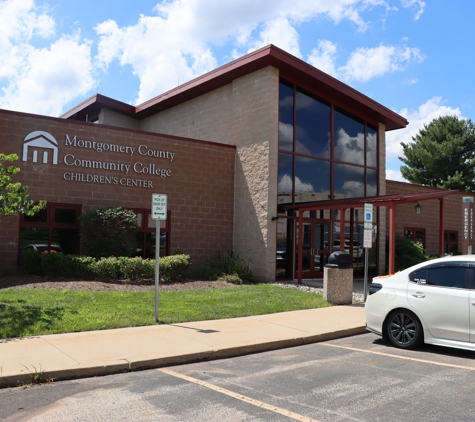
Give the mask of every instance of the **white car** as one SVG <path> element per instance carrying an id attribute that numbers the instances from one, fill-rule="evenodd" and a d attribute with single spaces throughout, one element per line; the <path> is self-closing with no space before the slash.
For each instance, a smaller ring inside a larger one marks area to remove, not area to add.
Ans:
<path id="1" fill-rule="evenodd" d="M 423 343 L 471 350 L 475 350 L 475 255 L 462 255 L 458 256 L 449 256 L 425 262 L 414 266 L 390 276 L 377 277 L 373 279 L 365 306 L 366 324 L 368 330 L 382 336 L 397 347 L 407 349 L 414 348 Z"/>

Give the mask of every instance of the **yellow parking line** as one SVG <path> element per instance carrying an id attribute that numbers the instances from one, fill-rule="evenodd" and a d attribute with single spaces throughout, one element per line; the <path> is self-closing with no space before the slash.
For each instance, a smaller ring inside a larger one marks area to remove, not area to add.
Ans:
<path id="1" fill-rule="evenodd" d="M 166 368 L 163 368 L 158 371 L 171 375 L 213 390 L 245 402 L 253 405 L 288 417 L 298 421 L 311 422 L 320 422 L 316 420 L 272 405 L 241 395 L 207 382 L 181 374 Z"/>
<path id="2" fill-rule="evenodd" d="M 391 357 L 399 359 L 407 360 L 424 363 L 442 366 L 454 368 L 471 370 L 475 370 L 475 367 L 470 367 L 461 365 L 457 365 L 432 361 L 396 355 L 367 350 L 350 347 L 345 346 L 341 346 L 333 344 L 323 343 L 319 343 L 319 345 L 338 348 L 355 351 L 378 355 L 382 356 Z"/>

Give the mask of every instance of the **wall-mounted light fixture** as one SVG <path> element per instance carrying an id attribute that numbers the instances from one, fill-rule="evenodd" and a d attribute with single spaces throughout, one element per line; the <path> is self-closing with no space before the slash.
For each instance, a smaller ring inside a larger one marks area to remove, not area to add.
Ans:
<path id="1" fill-rule="evenodd" d="M 271 220 L 274 221 L 278 220 L 279 217 L 275 216 L 273 216 L 272 215 Z"/>
<path id="2" fill-rule="evenodd" d="M 418 201 L 417 205 L 414 206 L 416 214 L 420 214 L 421 212 L 422 207 L 421 206 Z"/>

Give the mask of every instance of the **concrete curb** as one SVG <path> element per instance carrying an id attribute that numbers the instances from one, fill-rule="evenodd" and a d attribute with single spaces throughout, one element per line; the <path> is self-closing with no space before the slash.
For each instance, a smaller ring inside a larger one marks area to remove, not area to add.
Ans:
<path id="1" fill-rule="evenodd" d="M 55 381 L 101 376 L 177 365 L 212 360 L 228 358 L 298 346 L 310 344 L 366 333 L 366 326 L 355 327 L 321 334 L 255 344 L 240 346 L 187 354 L 163 357 L 163 358 L 132 361 L 128 361 L 124 360 L 124 363 L 116 364 L 74 368 L 50 371 L 45 370 L 42 374 L 42 382 Z M 26 368 L 24 374 L 19 374 L 8 376 L 0 377 L 0 388 L 13 387 L 24 384 L 26 385 L 31 383 L 34 372 L 28 373 Z"/>

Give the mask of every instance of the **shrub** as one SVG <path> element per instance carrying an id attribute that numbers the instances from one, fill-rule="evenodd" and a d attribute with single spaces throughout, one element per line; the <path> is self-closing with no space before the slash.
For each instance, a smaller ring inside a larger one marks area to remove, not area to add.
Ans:
<path id="1" fill-rule="evenodd" d="M 209 280 L 215 280 L 223 276 L 236 275 L 242 280 L 247 281 L 251 281 L 253 276 L 252 270 L 250 269 L 249 262 L 241 258 L 231 250 L 214 255 L 209 261 L 209 263 L 205 264 L 198 270 L 197 275 Z"/>
<path id="2" fill-rule="evenodd" d="M 22 257 L 22 268 L 25 273 L 37 275 L 44 275 L 52 277 L 81 277 L 96 278 L 109 280 L 114 279 L 123 279 L 133 280 L 154 278 L 155 272 L 155 260 L 147 259 L 143 259 L 139 257 L 130 258 L 126 257 L 105 257 L 98 259 L 73 255 L 53 254 L 46 254 L 35 251 L 27 250 Z M 160 265 L 159 272 L 160 278 L 166 281 L 174 280 L 183 278 L 186 271 L 190 264 L 190 256 L 186 254 L 173 255 L 160 258 Z"/>
<path id="3" fill-rule="evenodd" d="M 53 277 L 62 276 L 68 276 L 64 263 L 64 255 L 61 253 L 41 253 L 41 259 L 42 273 L 47 276 Z"/>
<path id="4" fill-rule="evenodd" d="M 135 234 L 137 223 L 136 216 L 134 212 L 117 207 L 106 207 L 88 211 L 80 217 L 81 237 L 84 245 L 89 255 L 97 258 L 113 256 L 124 256 L 128 255 L 127 246 Z"/>
<path id="5" fill-rule="evenodd" d="M 177 255 L 173 255 L 167 256 L 160 258 L 159 265 L 159 272 L 160 278 L 168 281 L 182 279 L 184 276 L 186 271 L 189 267 L 191 262 L 189 254 L 179 254 Z"/>
<path id="6" fill-rule="evenodd" d="M 425 261 L 429 258 L 426 255 L 422 244 L 418 242 L 414 242 L 401 236 L 397 236 L 395 240 L 395 270 L 398 271 L 403 270 L 409 267 Z M 387 257 L 388 255 L 388 250 L 389 246 L 387 244 Z"/>
<path id="7" fill-rule="evenodd" d="M 39 275 L 43 275 L 42 272 L 42 255 L 40 252 L 33 250 L 23 250 L 21 253 L 21 266 L 23 271 L 27 274 Z"/>
<path id="8" fill-rule="evenodd" d="M 242 279 L 236 274 L 229 274 L 219 277 L 219 280 L 221 280 L 236 284 L 241 285 L 242 283 Z"/>

